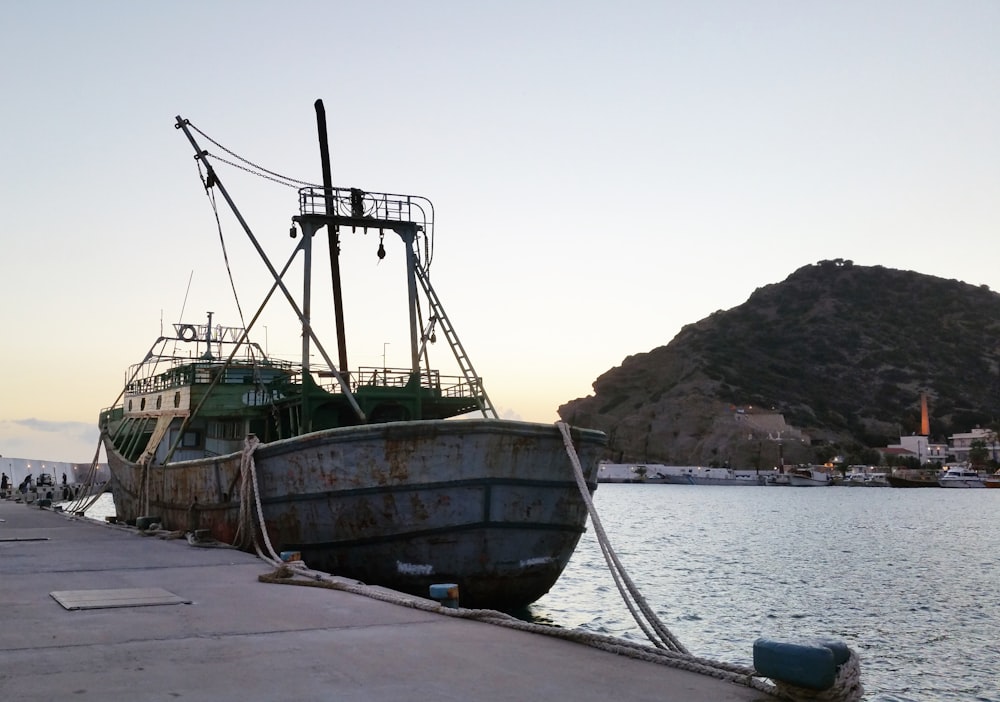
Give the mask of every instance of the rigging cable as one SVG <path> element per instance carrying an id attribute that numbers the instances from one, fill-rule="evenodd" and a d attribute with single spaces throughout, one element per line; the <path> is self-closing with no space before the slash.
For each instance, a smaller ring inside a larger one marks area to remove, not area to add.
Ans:
<path id="1" fill-rule="evenodd" d="M 199 174 L 203 183 L 214 214 L 227 273 L 240 319 L 241 326 L 245 326 L 245 322 L 243 313 L 235 286 L 227 251 L 217 205 L 213 190 L 210 181 L 214 182 L 214 175 L 207 178 L 202 171 L 202 160 L 198 159 L 198 166 Z M 252 347 L 248 347 L 251 349 L 252 356 Z"/>
<path id="2" fill-rule="evenodd" d="M 210 142 L 234 158 L 247 165 L 243 166 L 213 154 L 212 157 L 221 162 L 247 172 L 289 187 L 323 187 L 316 184 L 289 177 L 269 170 L 241 156 L 223 145 L 205 133 L 192 123 L 188 122 L 189 126 Z"/>

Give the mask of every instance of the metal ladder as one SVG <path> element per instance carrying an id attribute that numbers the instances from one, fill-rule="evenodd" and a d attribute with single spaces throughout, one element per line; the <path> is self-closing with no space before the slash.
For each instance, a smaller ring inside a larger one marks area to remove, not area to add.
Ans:
<path id="1" fill-rule="evenodd" d="M 477 403 L 485 418 L 498 418 L 498 415 L 468 357 L 438 298 L 431 285 L 427 273 L 421 265 L 415 265 L 416 276 L 426 295 L 431 308 L 431 312 L 438 320 L 455 356 L 457 362 L 470 388 L 474 391 Z"/>

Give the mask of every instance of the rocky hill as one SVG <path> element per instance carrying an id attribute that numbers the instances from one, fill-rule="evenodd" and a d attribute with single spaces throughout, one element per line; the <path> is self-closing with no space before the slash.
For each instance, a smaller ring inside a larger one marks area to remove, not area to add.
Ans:
<path id="1" fill-rule="evenodd" d="M 920 429 L 920 395 L 926 393 L 930 410 L 932 440 L 944 440 L 951 434 L 994 424 L 1000 417 L 1000 296 L 987 288 L 882 266 L 863 267 L 838 259 L 800 268 L 782 282 L 757 289 L 745 303 L 684 327 L 668 345 L 629 357 L 594 381 L 594 395 L 568 402 L 558 409 L 561 418 L 571 423 L 601 429 L 609 434 L 610 458 L 617 461 L 707 465 L 728 462 L 737 467 L 817 460 L 817 453 L 833 449 L 848 455 L 864 455 L 864 447 L 882 447 Z"/>

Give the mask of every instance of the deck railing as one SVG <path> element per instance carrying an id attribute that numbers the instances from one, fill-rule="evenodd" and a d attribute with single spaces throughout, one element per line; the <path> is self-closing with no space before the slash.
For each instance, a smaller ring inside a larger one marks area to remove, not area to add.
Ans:
<path id="1" fill-rule="evenodd" d="M 378 226 L 377 220 L 389 222 L 412 222 L 420 225 L 428 235 L 432 234 L 434 219 L 433 204 L 426 198 L 419 196 L 366 192 L 356 188 L 337 188 L 307 187 L 299 190 L 299 207 L 301 215 L 322 215 L 343 217 L 355 219 L 371 219 L 376 221 L 372 226 Z"/>

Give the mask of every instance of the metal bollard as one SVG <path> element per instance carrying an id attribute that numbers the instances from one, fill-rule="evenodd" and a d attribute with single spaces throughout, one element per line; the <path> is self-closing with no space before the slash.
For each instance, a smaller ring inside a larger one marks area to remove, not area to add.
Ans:
<path id="1" fill-rule="evenodd" d="M 446 584 L 431 584 L 429 590 L 430 598 L 436 601 L 442 606 L 452 608 L 459 608 L 459 585 L 452 583 Z"/>

